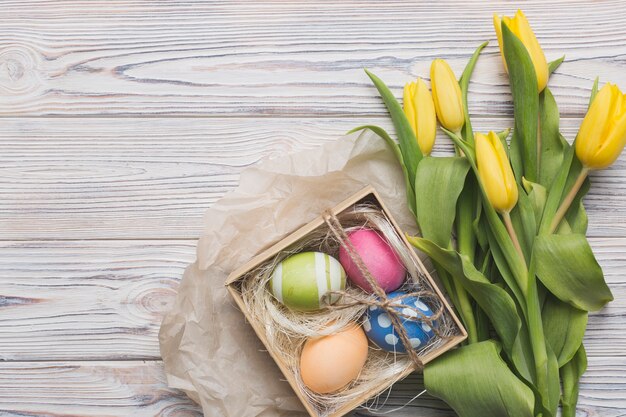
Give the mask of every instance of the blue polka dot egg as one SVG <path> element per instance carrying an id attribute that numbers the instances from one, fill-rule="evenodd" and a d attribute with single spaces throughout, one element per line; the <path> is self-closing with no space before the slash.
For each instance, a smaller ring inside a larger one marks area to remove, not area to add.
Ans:
<path id="1" fill-rule="evenodd" d="M 429 325 L 420 320 L 421 315 L 428 317 L 433 315 L 432 310 L 422 301 L 414 296 L 410 296 L 402 290 L 397 290 L 386 295 L 391 299 L 394 299 L 393 304 L 408 306 L 415 308 L 411 309 L 404 307 L 394 307 L 397 311 L 401 312 L 406 316 L 412 317 L 411 319 L 399 316 L 401 322 L 407 333 L 411 345 L 414 349 L 418 349 L 428 343 L 436 334 Z M 403 344 L 394 328 L 388 313 L 383 309 L 377 306 L 370 306 L 366 312 L 363 322 L 363 327 L 369 340 L 382 349 L 390 352 L 403 353 L 407 353 Z"/>

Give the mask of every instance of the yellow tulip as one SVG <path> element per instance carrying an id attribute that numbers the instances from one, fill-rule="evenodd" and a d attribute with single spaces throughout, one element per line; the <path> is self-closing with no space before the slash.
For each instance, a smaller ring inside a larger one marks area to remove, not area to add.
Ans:
<path id="1" fill-rule="evenodd" d="M 417 82 L 407 83 L 404 88 L 404 98 L 403 102 L 404 112 L 416 136 L 422 154 L 429 155 L 434 145 L 436 134 L 436 117 L 434 104 L 432 96 L 428 88 L 423 80 L 418 78 Z"/>
<path id="2" fill-rule="evenodd" d="M 502 213 L 507 213 L 516 205 L 518 198 L 518 190 L 512 170 L 503 145 L 496 133 L 492 131 L 487 135 L 480 133 L 475 134 L 476 155 L 478 171 L 478 175 L 482 183 L 490 203 L 496 210 Z"/>
<path id="3" fill-rule="evenodd" d="M 497 37 L 505 68 L 508 71 L 504 56 L 501 23 L 503 20 L 512 33 L 516 35 L 526 48 L 532 61 L 537 78 L 538 88 L 539 93 L 546 87 L 549 75 L 547 62 L 543 51 L 526 17 L 522 11 L 519 9 L 513 18 L 505 16 L 501 19 L 498 15 L 494 14 L 493 20 Z"/>
<path id="4" fill-rule="evenodd" d="M 441 59 L 436 59 L 432 62 L 430 71 L 432 92 L 437 116 L 441 125 L 448 130 L 457 133 L 459 133 L 465 122 L 465 117 L 460 86 L 453 72 L 447 62 Z"/>
<path id="5" fill-rule="evenodd" d="M 606 84 L 598 93 L 590 107 L 581 125 L 575 145 L 576 154 L 583 166 L 589 169 L 602 169 L 608 167 L 618 158 L 626 143 L 626 97 L 616 85 Z"/>

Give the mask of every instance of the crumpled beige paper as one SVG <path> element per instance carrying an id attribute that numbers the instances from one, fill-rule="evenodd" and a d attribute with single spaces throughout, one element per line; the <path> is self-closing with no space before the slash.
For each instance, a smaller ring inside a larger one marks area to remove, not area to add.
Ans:
<path id="1" fill-rule="evenodd" d="M 318 148 L 276 158 L 268 158 L 242 172 L 239 187 L 214 204 L 204 216 L 204 230 L 197 247 L 197 261 L 186 269 L 173 308 L 164 318 L 159 335 L 161 352 L 169 386 L 182 390 L 202 406 L 205 417 L 294 416 L 306 415 L 297 397 L 226 291 L 224 283 L 232 270 L 246 262 L 259 251 L 317 217 L 324 209 L 332 207 L 370 183 L 377 190 L 404 231 L 415 232 L 414 222 L 406 206 L 404 177 L 394 155 L 382 139 L 371 132 L 366 131 L 346 136 Z"/>

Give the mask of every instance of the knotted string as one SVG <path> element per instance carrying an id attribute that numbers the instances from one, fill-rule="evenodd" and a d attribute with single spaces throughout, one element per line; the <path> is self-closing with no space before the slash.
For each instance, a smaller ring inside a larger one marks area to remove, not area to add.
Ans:
<path id="1" fill-rule="evenodd" d="M 411 297 L 427 297 L 438 298 L 433 292 L 427 290 L 415 291 L 399 297 L 389 298 L 385 292 L 371 274 L 342 227 L 340 222 L 331 210 L 326 210 L 321 214 L 331 232 L 356 266 L 359 271 L 366 280 L 377 298 L 365 298 L 356 296 L 345 291 L 331 291 L 325 296 L 340 295 L 353 301 L 339 305 L 328 305 L 328 309 L 342 309 L 360 305 L 375 306 L 384 310 L 390 318 L 393 327 L 409 356 L 419 370 L 423 369 L 424 365 L 411 344 L 406 330 L 402 324 L 401 318 L 412 320 L 418 319 L 428 324 L 438 337 L 443 337 L 437 330 L 436 322 L 443 313 L 443 304 L 438 309 L 432 316 L 427 316 L 414 306 L 401 304 L 401 300 Z M 405 309 L 410 310 L 411 314 L 404 314 Z"/>

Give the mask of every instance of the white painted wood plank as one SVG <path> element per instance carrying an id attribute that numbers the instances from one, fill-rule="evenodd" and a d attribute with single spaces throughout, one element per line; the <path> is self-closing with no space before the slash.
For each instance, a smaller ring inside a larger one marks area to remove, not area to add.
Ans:
<path id="1" fill-rule="evenodd" d="M 45 242 L 0 242 L 0 360 L 84 360 L 160 358 L 158 342 L 158 331 L 163 314 L 171 307 L 181 277 L 186 266 L 195 260 L 195 241 L 67 241 Z"/>
<path id="2" fill-rule="evenodd" d="M 158 331 L 163 314 L 169 309 L 185 267 L 195 259 L 195 240 L 168 241 L 56 241 L 0 242 L 0 361 L 151 359 L 159 358 Z M 586 340 L 589 356 L 605 356 L 626 357 L 626 324 L 623 319 L 626 308 L 626 279 L 623 272 L 626 268 L 626 238 L 596 239 L 590 241 L 616 298 L 606 309 L 591 315 Z M 248 325 L 241 315 L 241 327 Z"/>
<path id="3" fill-rule="evenodd" d="M 10 417 L 27 416 L 32 417 L 71 416 L 94 417 L 202 417 L 199 406 L 180 392 L 168 388 L 161 362 L 141 362 L 127 361 L 123 362 L 5 363 L 0 364 L 0 415 Z"/>
<path id="4" fill-rule="evenodd" d="M 196 238 L 200 233 L 202 215 L 210 205 L 236 186 L 242 169 L 266 156 L 275 156 L 315 147 L 336 139 L 348 130 L 361 124 L 372 123 L 392 129 L 387 118 L 339 118 L 319 119 L 265 118 L 235 119 L 231 118 L 157 119 L 120 118 L 56 119 L 17 118 L 0 120 L 0 240 L 59 239 L 89 239 Z M 594 183 L 586 202 L 589 211 L 591 236 L 626 236 L 626 155 L 614 167 L 592 175 Z M 511 119 L 505 118 L 475 119 L 474 126 L 481 130 L 498 130 L 511 126 Z M 570 140 L 576 135 L 580 119 L 565 119 L 562 124 L 564 133 Z M 451 153 L 450 140 L 439 135 L 436 154 Z"/>
<path id="5" fill-rule="evenodd" d="M 626 11 L 622 0 L 586 2 L 557 1 L 547 8 L 543 0 L 490 2 L 453 0 L 442 2 L 294 2 L 272 1 L 251 4 L 246 2 L 143 2 L 127 0 L 110 3 L 79 1 L 4 1 L 0 23 L 0 115 L 302 115 L 384 114 L 384 110 L 362 69 L 367 66 L 397 90 L 409 79 L 420 75 L 428 78 L 430 61 L 436 57 L 446 57 L 458 75 L 476 46 L 487 39 L 492 41 L 479 63 L 470 96 L 473 113 L 484 115 L 510 114 L 511 108 L 506 77 L 499 57 L 491 18 L 493 11 L 512 13 L 521 6 L 526 12 L 550 60 L 566 55 L 567 60 L 550 83 L 566 114 L 580 116 L 585 108 L 594 76 L 626 86 L 626 76 L 623 69 L 626 52 Z"/>
<path id="6" fill-rule="evenodd" d="M 148 417 L 198 417 L 202 415 L 200 408 L 182 394 L 167 388 L 161 363 L 156 361 L 142 362 L 76 362 L 27 363 L 0 363 L 0 415 L 8 417 L 28 416 L 33 417 L 67 416 L 100 417 L 125 417 L 129 416 Z M 626 389 L 626 383 L 623 376 L 626 371 L 626 358 L 590 357 L 589 368 L 582 381 L 578 413 L 578 417 L 619 417 L 624 415 L 626 404 L 623 393 Z M 353 417 L 379 415 L 404 405 L 423 388 L 421 376 L 413 375 L 394 386 L 386 400 L 385 406 L 375 413 L 360 411 L 353 413 Z M 440 400 L 425 395 L 419 399 L 390 414 L 395 417 L 455 417 L 454 413 Z"/>

